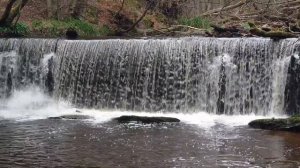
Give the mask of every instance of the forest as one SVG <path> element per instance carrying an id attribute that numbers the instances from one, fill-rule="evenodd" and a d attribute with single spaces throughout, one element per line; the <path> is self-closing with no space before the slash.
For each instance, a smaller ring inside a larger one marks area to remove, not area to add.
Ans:
<path id="1" fill-rule="evenodd" d="M 194 35 L 214 37 L 249 37 L 256 36 L 269 37 L 277 39 L 293 37 L 298 37 L 300 30 L 300 0 L 294 0 L 203 0 L 96 0 L 46 0 L 46 4 L 44 0 L 1 0 L 0 5 L 0 37 L 60 37 L 71 36 L 83 38 L 100 38 L 114 36 L 189 36 Z"/>

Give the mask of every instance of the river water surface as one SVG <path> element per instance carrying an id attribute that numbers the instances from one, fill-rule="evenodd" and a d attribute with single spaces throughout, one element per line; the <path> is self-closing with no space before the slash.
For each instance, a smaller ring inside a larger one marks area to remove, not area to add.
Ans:
<path id="1" fill-rule="evenodd" d="M 29 88 L 31 89 L 15 92 L 9 100 L 1 101 L 0 110 L 0 168 L 10 167 L 14 168 L 31 167 L 99 167 L 103 168 L 128 167 L 136 168 L 201 167 L 221 168 L 230 167 L 249 167 L 296 168 L 300 166 L 300 134 L 259 130 L 249 128 L 247 124 L 252 120 L 263 117 L 252 115 L 238 115 L 230 116 L 209 114 L 205 112 L 183 113 L 156 113 L 121 111 L 76 109 L 66 103 L 45 96 L 39 89 Z M 144 125 L 136 123 L 122 124 L 117 123 L 112 119 L 124 115 L 157 116 L 176 117 L 182 121 L 176 124 L 152 124 Z M 67 114 L 89 115 L 92 119 L 82 120 L 56 120 L 48 118 Z"/>
<path id="2" fill-rule="evenodd" d="M 245 125 L 233 126 L 216 121 L 214 125 L 209 126 L 204 123 L 205 127 L 198 125 L 183 122 L 178 124 L 148 125 L 130 124 L 118 124 L 112 121 L 97 123 L 91 120 L 82 121 L 66 120 L 52 120 L 46 119 L 23 121 L 3 120 L 0 123 L 0 167 L 154 167 L 252 167 L 261 167 L 296 168 L 300 166 L 300 135 L 291 133 L 256 130 L 249 128 Z"/>

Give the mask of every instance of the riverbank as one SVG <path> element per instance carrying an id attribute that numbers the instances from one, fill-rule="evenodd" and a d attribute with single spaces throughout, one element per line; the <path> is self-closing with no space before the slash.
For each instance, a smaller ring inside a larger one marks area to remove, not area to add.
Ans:
<path id="1" fill-rule="evenodd" d="M 217 8 L 223 4 L 214 5 L 213 9 L 202 9 L 200 6 L 191 8 L 185 5 L 195 3 L 191 1 L 183 1 L 179 0 L 173 1 L 161 1 L 152 6 L 150 1 L 138 0 L 121 1 L 95 0 L 86 1 L 82 4 L 77 4 L 82 8 L 74 8 L 66 1 L 57 1 L 55 5 L 59 6 L 59 8 L 49 8 L 50 5 L 40 0 L 30 0 L 22 10 L 10 27 L 0 27 L 0 37 L 19 37 L 60 38 L 65 38 L 70 30 L 76 34 L 75 38 L 86 39 L 94 39 L 110 37 L 155 37 L 166 36 L 170 37 L 187 36 L 220 37 L 267 37 L 275 39 L 279 39 L 295 37 L 299 37 L 300 29 L 296 10 L 288 14 L 289 18 L 281 17 L 275 17 L 278 12 L 277 7 L 281 10 L 286 9 L 276 5 L 271 8 L 267 5 L 265 9 L 269 10 L 262 12 L 257 8 L 256 2 L 247 2 L 239 3 L 239 5 L 227 4 L 226 8 Z M 0 14 L 4 12 L 8 0 L 0 1 Z M 78 9 L 75 17 L 71 11 Z M 260 13 L 261 17 L 252 14 Z M 260 4 L 259 8 L 265 6 L 265 4 Z M 246 7 L 246 11 L 238 9 Z M 192 11 L 203 12 L 197 14 Z"/>

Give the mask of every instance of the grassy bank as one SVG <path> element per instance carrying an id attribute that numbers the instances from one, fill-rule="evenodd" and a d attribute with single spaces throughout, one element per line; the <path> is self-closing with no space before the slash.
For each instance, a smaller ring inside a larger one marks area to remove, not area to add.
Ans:
<path id="1" fill-rule="evenodd" d="M 0 27 L 0 36 L 3 37 L 56 37 L 54 38 L 61 37 L 65 37 L 66 32 L 71 29 L 77 32 L 80 38 L 92 38 L 112 35 L 114 32 L 107 26 L 101 26 L 101 27 L 84 21 L 72 19 L 67 19 L 69 20 L 58 21 L 60 20 L 36 20 L 31 23 L 31 25 L 24 23 L 19 23 L 11 27 Z"/>

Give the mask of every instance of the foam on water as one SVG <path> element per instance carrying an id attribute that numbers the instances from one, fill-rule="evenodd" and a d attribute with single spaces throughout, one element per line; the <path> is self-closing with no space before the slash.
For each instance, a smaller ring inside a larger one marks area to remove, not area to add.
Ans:
<path id="1" fill-rule="evenodd" d="M 82 114 L 85 115 L 93 116 L 95 118 L 92 122 L 98 123 L 102 123 L 107 122 L 113 119 L 114 118 L 119 117 L 123 115 L 148 116 L 146 117 L 161 117 L 159 116 L 168 117 L 174 117 L 179 119 L 183 122 L 187 124 L 197 125 L 198 126 L 202 128 L 209 128 L 214 126 L 217 124 L 222 124 L 228 126 L 241 126 L 246 125 L 251 121 L 256 119 L 273 118 L 281 118 L 286 116 L 259 116 L 252 114 L 254 115 L 240 115 L 232 116 L 220 115 L 210 114 L 206 112 L 199 112 L 190 114 L 178 113 L 155 113 L 141 112 L 119 111 L 110 111 L 88 110 L 82 110 Z"/>
<path id="2" fill-rule="evenodd" d="M 62 115 L 67 114 L 71 114 L 73 110 L 67 103 L 60 101 L 56 101 L 46 95 L 37 87 L 32 86 L 26 89 L 17 91 L 8 99 L 0 102 L 1 106 L 0 111 L 0 118 L 9 119 L 19 121 L 35 120 L 40 119 L 44 119 L 49 117 Z"/>
<path id="3" fill-rule="evenodd" d="M 144 112 L 122 111 L 114 110 L 115 111 L 107 110 L 102 110 L 80 109 L 79 110 L 81 113 L 76 112 L 78 109 L 71 107 L 67 102 L 61 101 L 57 101 L 44 94 L 39 88 L 32 86 L 24 90 L 16 91 L 10 99 L 1 102 L 2 106 L 4 106 L 0 108 L 0 118 L 18 121 L 20 122 L 32 120 L 45 119 L 49 117 L 57 117 L 63 115 L 69 115 L 73 114 L 86 115 L 93 117 L 89 122 L 96 124 L 108 122 L 114 118 L 119 117 L 123 115 L 132 115 L 141 116 L 156 117 L 160 116 L 169 117 L 174 117 L 179 119 L 183 122 L 187 124 L 197 125 L 202 128 L 209 128 L 217 124 L 223 124 L 227 126 L 238 126 L 247 125 L 251 121 L 255 119 L 271 117 L 281 117 L 279 116 L 268 116 L 246 115 L 239 115 L 231 116 L 210 114 L 206 112 L 200 112 L 188 114 L 186 113 L 162 113 L 158 112 L 154 113 Z"/>

